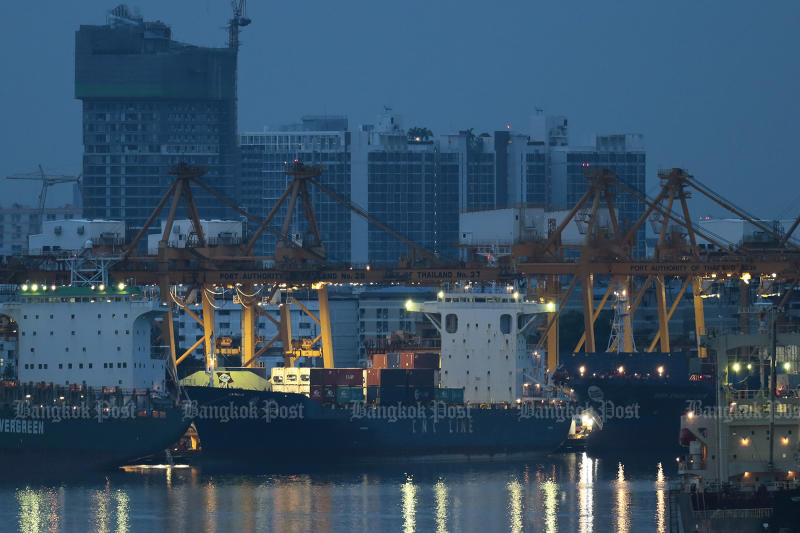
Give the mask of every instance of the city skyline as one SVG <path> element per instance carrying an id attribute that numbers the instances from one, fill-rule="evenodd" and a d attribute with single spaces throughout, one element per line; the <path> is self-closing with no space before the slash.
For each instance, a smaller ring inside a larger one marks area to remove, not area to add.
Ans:
<path id="1" fill-rule="evenodd" d="M 771 4 L 769 11 L 728 4 L 724 11 L 707 6 L 648 8 L 632 3 L 610 14 L 599 5 L 583 4 L 567 18 L 568 8 L 539 5 L 507 6 L 490 11 L 474 3 L 424 5 L 412 2 L 402 9 L 358 3 L 339 6 L 250 4 L 248 14 L 254 21 L 242 34 L 239 83 L 239 132 L 257 131 L 291 121 L 304 114 L 346 114 L 352 124 L 369 123 L 385 104 L 406 117 L 407 125 L 428 127 L 438 135 L 473 127 L 477 131 L 493 131 L 507 125 L 524 133 L 527 117 L 539 106 L 549 114 L 568 116 L 576 144 L 592 133 L 638 132 L 646 136 L 648 153 L 647 176 L 649 192 L 655 187 L 658 168 L 680 166 L 761 218 L 794 217 L 793 194 L 776 201 L 767 191 L 789 184 L 793 163 L 791 155 L 792 126 L 800 112 L 791 102 L 799 84 L 796 70 L 782 68 L 783 56 L 799 39 L 792 31 L 800 12 L 791 2 Z M 5 4 L 0 9 L 6 20 L 19 21 L 2 37 L 5 50 L 20 42 L 30 44 L 27 54 L 7 57 L 6 69 L 15 83 L 4 85 L 2 138 L 7 149 L 0 175 L 32 170 L 39 161 L 54 172 L 80 172 L 80 102 L 74 99 L 74 33 L 80 24 L 102 24 L 115 2 L 90 2 L 71 7 L 50 1 L 42 12 L 28 13 L 22 5 Z M 176 40 L 204 45 L 224 46 L 228 4 L 207 2 L 162 6 L 150 1 L 136 2 L 145 18 L 162 20 L 172 27 Z M 756 178 L 765 192 L 756 196 L 747 190 Z M 717 214 L 702 203 L 697 214 Z M 279 20 L 297 20 L 300 24 L 279 24 Z"/>

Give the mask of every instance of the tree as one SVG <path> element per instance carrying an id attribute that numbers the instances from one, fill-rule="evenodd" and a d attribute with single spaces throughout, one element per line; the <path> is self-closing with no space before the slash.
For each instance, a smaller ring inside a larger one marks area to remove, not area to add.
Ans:
<path id="1" fill-rule="evenodd" d="M 433 132 L 429 129 L 425 127 L 412 127 L 407 132 L 407 136 L 409 141 L 422 142 L 426 142 L 433 136 Z"/>

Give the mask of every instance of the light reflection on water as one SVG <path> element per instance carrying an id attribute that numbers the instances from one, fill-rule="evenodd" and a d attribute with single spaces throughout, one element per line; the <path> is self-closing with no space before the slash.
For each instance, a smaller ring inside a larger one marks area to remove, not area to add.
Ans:
<path id="1" fill-rule="evenodd" d="M 523 526 L 522 485 L 515 479 L 508 483 L 509 501 L 509 511 L 510 531 L 513 533 L 521 533 Z"/>
<path id="2" fill-rule="evenodd" d="M 456 531 L 487 533 L 491 531 L 609 532 L 668 531 L 667 475 L 659 458 L 640 461 L 597 458 L 585 453 L 556 455 L 509 463 L 413 464 L 402 467 L 346 467 L 301 475 L 239 475 L 204 472 L 198 469 L 170 469 L 111 473 L 98 479 L 54 483 L 47 486 L 14 486 L 0 481 L 0 524 L 16 524 L 23 533 L 89 531 L 96 533 L 151 531 L 177 531 L 191 533 L 247 533 L 253 531 L 325 532 L 402 530 L 406 533 L 434 531 L 441 533 Z"/>
<path id="3" fill-rule="evenodd" d="M 547 480 L 541 484 L 541 490 L 544 495 L 544 511 L 545 529 L 546 533 L 556 533 L 558 530 L 558 505 L 559 485 L 552 480 Z"/>
<path id="4" fill-rule="evenodd" d="M 594 511 L 594 490 L 593 485 L 594 473 L 594 461 L 585 452 L 581 455 L 580 462 L 580 469 L 578 486 L 579 498 L 579 524 L 581 533 L 591 533 L 593 529 Z"/>
<path id="5" fill-rule="evenodd" d="M 447 514 L 448 496 L 446 484 L 440 479 L 434 484 L 434 489 L 436 504 L 436 529 L 437 533 L 447 533 Z"/>
<path id="6" fill-rule="evenodd" d="M 618 469 L 616 483 L 616 498 L 617 502 L 616 533 L 627 533 L 630 528 L 630 520 L 629 516 L 630 504 L 630 499 L 628 485 L 625 479 L 624 465 L 620 462 L 618 465 Z"/>
<path id="7" fill-rule="evenodd" d="M 409 476 L 406 481 L 402 486 L 402 501 L 403 523 L 403 529 L 405 533 L 414 533 L 416 522 L 416 506 L 417 502 L 416 497 L 416 488 L 413 483 L 412 478 Z"/>
<path id="8" fill-rule="evenodd" d="M 656 517 L 657 529 L 658 533 L 665 533 L 667 529 L 666 498 L 667 500 L 667 482 L 663 470 L 662 462 L 657 463 L 656 490 L 657 496 Z"/>

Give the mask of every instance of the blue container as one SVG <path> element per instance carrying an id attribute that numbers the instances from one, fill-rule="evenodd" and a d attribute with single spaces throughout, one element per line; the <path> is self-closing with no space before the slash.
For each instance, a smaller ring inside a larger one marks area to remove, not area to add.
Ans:
<path id="1" fill-rule="evenodd" d="M 387 368 L 392 369 L 401 369 L 401 360 L 400 353 L 396 352 L 387 353 Z"/>
<path id="2" fill-rule="evenodd" d="M 346 405 L 352 402 L 359 402 L 364 400 L 363 389 L 362 387 L 337 387 L 336 392 L 336 402 L 339 404 Z"/>

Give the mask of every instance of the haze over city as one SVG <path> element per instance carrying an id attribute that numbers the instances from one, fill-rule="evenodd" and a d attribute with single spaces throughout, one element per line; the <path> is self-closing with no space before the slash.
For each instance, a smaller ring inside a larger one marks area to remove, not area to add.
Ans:
<path id="1" fill-rule="evenodd" d="M 793 146 L 800 114 L 795 98 L 800 89 L 800 72 L 791 55 L 799 46 L 800 7 L 794 2 L 771 2 L 766 6 L 742 2 L 672 2 L 658 5 L 629 1 L 610 9 L 603 3 L 510 2 L 497 5 L 480 2 L 275 2 L 253 1 L 247 8 L 253 23 L 243 30 L 239 72 L 239 130 L 252 131 L 296 121 L 304 114 L 345 114 L 353 125 L 373 121 L 386 104 L 405 117 L 406 126 L 426 126 L 439 135 L 473 127 L 478 133 L 507 127 L 524 133 L 535 108 L 568 117 L 573 143 L 593 133 L 643 132 L 647 151 L 647 189 L 653 193 L 658 168 L 682 166 L 712 188 L 763 218 L 796 217 L 795 198 L 780 191 L 794 181 L 795 161 Z M 4 155 L 0 175 L 31 171 L 41 162 L 49 171 L 78 174 L 81 170 L 81 103 L 74 98 L 74 33 L 81 24 L 104 24 L 106 11 L 119 2 L 90 1 L 77 3 L 44 1 L 34 9 L 26 3 L 3 2 L 0 15 L 8 24 L 0 36 L 5 74 L 0 93 L 3 120 L 0 129 Z M 230 5 L 224 1 L 162 2 L 143 0 L 131 4 L 147 19 L 169 23 L 176 39 L 193 44 L 225 46 Z M 4 182 L 4 201 L 36 202 L 37 185 Z M 721 210 L 704 203 L 701 214 L 722 215 Z"/>

